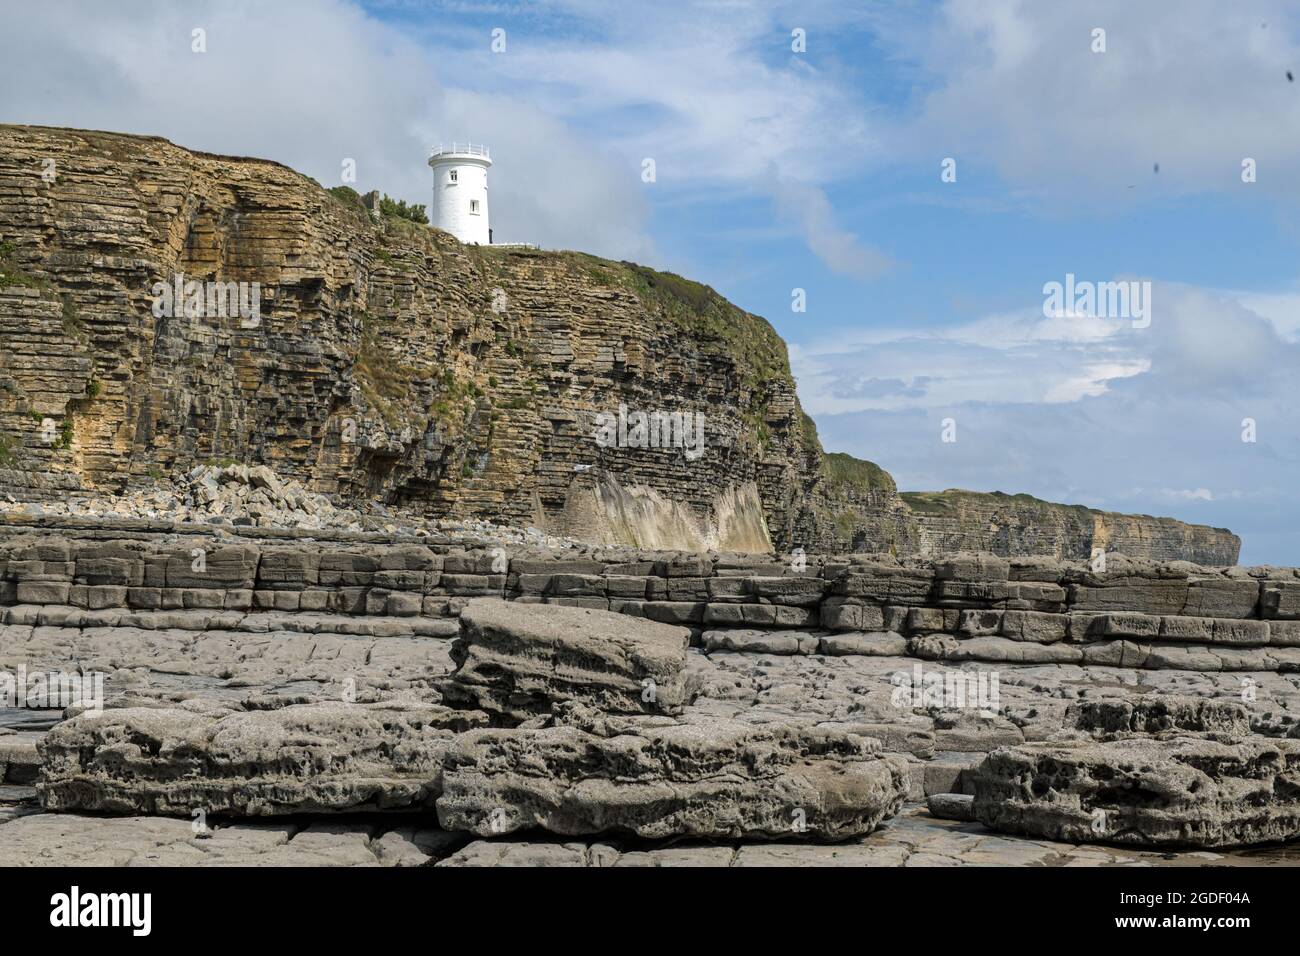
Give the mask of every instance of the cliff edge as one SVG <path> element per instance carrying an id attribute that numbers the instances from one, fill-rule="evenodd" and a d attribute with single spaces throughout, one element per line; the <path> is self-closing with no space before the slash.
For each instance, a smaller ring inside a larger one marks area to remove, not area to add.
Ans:
<path id="1" fill-rule="evenodd" d="M 350 190 L 331 190 L 275 162 L 193 152 L 156 137 L 26 126 L 0 126 L 0 489 L 22 499 L 63 498 L 85 492 L 120 493 L 203 463 L 256 462 L 350 506 L 377 501 L 434 516 L 494 519 L 602 542 L 659 548 L 930 553 L 965 548 L 1076 558 L 1098 545 L 1139 557 L 1235 564 L 1240 541 L 1230 532 L 1142 516 L 1112 515 L 1015 496 L 950 492 L 901 496 L 883 468 L 842 455 L 825 454 L 798 401 L 784 343 L 769 324 L 693 281 L 637 265 L 568 252 L 462 245 L 445 233 L 396 216 L 370 213 Z"/>

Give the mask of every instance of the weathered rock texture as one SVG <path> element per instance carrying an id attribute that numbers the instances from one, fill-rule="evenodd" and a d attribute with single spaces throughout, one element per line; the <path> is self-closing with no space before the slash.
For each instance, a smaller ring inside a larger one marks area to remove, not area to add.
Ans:
<path id="1" fill-rule="evenodd" d="M 942 492 L 903 493 L 899 497 L 908 510 L 917 535 L 916 547 L 898 552 L 937 555 L 960 551 L 987 551 L 1006 556 L 1038 556 L 1082 559 L 1100 550 L 1156 560 L 1183 560 L 1220 566 L 1236 563 L 1240 548 L 1240 539 L 1225 530 L 1188 524 L 1169 518 L 1122 514 L 1044 501 L 1025 494 L 980 493 L 953 489 Z M 862 550 L 859 544 L 834 550 Z"/>
<path id="2" fill-rule="evenodd" d="M 677 836 L 712 838 L 790 837 L 808 840 L 840 840 L 870 832 L 900 808 L 908 791 L 907 766 L 900 756 L 881 756 L 879 741 L 841 732 L 810 728 L 760 727 L 722 718 L 699 718 L 678 722 L 663 718 L 598 719 L 593 727 L 558 726 L 532 730 L 492 730 L 463 734 L 447 754 L 438 811 L 441 826 L 488 836 L 538 827 L 563 835 L 629 833 L 646 838 Z"/>
<path id="3" fill-rule="evenodd" d="M 906 796 L 958 817 L 975 811 L 945 794 L 973 795 L 987 753 L 1024 753 L 1003 826 L 1061 827 L 1062 839 L 1142 842 L 1215 845 L 1289 838 L 1292 751 L 1300 732 L 1300 581 L 1294 568 L 1216 568 L 1109 557 L 1105 573 L 1074 562 L 963 553 L 932 560 L 872 555 L 703 554 L 579 546 L 543 551 L 476 538 L 114 522 L 68 518 L 53 522 L 62 533 L 16 521 L 0 521 L 0 671 L 75 669 L 105 674 L 105 715 L 75 718 L 38 739 L 62 714 L 0 708 L 0 788 L 28 792 L 44 750 L 42 793 L 51 808 L 133 813 L 260 815 L 388 809 L 435 811 L 439 793 L 473 831 L 497 836 L 503 826 L 642 836 L 687 833 L 751 840 L 819 838 L 874 825 L 885 755 L 906 763 Z M 493 711 L 448 710 L 460 625 L 483 634 L 474 697 L 453 702 Z M 643 682 L 652 673 L 657 698 L 682 681 L 681 714 L 648 717 Z M 1117 793 L 1105 797 L 1106 763 L 1130 768 Z M 1119 810 L 1120 829 L 1093 829 L 1108 800 Z M 726 754 L 703 748 L 693 735 L 705 727 Z M 851 759 L 849 739 L 880 741 Z M 453 750 L 460 777 L 443 791 Z M 630 714 L 591 716 L 591 705 Z"/>
<path id="4" fill-rule="evenodd" d="M 438 516 L 483 516 L 612 543 L 683 548 L 861 550 L 932 553 L 962 547 L 1080 559 L 1098 545 L 1144 557 L 1232 564 L 1240 542 L 1228 532 L 1143 517 L 1110 516 L 1001 496 L 939 495 L 925 505 L 898 496 L 891 478 L 874 464 L 823 454 L 812 424 L 800 410 L 784 344 L 767 323 L 680 276 L 578 254 L 461 245 L 448 235 L 398 218 L 373 219 L 354 194 L 339 197 L 275 162 L 191 152 L 154 137 L 0 125 L 0 486 L 28 499 L 118 489 L 213 460 L 261 464 L 343 504 L 381 499 Z M 600 447 L 595 440 L 595 415 L 633 411 L 705 414 L 704 454 L 692 460 L 681 448 Z M 178 278 L 199 282 L 257 283 L 257 317 L 154 310 L 154 286 Z"/>
<path id="5" fill-rule="evenodd" d="M 1165 734 L 1154 737 L 1137 736 L 1097 743 L 1037 743 L 993 751 L 973 774 L 975 819 L 994 829 L 1050 839 L 1177 847 L 1223 847 L 1282 841 L 1300 837 L 1300 741 L 1214 735 Z"/>
<path id="6" fill-rule="evenodd" d="M 685 667 L 690 630 L 589 608 L 532 605 L 476 598 L 460 613 L 461 632 L 450 653 L 458 668 L 442 689 L 446 700 L 475 707 L 514 724 L 550 714 L 555 703 L 572 702 L 592 707 L 609 714 L 679 714 L 686 703 Z"/>
<path id="7" fill-rule="evenodd" d="M 1234 702 L 1176 695 L 1151 695 L 1128 699 L 1085 700 L 1071 706 L 1066 712 L 1066 725 L 1105 739 L 1118 739 L 1133 735 L 1146 735 L 1173 732 L 1214 733 L 1242 735 L 1250 732 L 1250 713 L 1244 705 Z"/>
<path id="8" fill-rule="evenodd" d="M 143 620 L 135 612 L 195 611 L 206 628 L 241 629 L 243 615 L 271 612 L 331 617 L 436 618 L 456 615 L 475 597 L 603 610 L 689 628 L 708 650 L 752 650 L 770 654 L 899 655 L 956 663 L 974 661 L 1113 666 L 1148 670 L 1279 672 L 1300 670 L 1300 579 L 1294 569 L 1197 566 L 1181 562 L 1156 563 L 1111 556 L 1105 572 L 1070 562 L 967 554 L 933 560 L 875 555 L 797 556 L 683 553 L 591 548 L 555 552 L 347 534 L 278 540 L 255 531 L 202 533 L 191 525 L 186 534 L 162 538 L 144 532 L 128 538 L 102 527 L 59 535 L 0 534 L 0 605 L 20 605 L 5 613 L 9 625 L 46 622 L 88 628 Z M 672 707 L 678 692 L 671 682 L 655 692 Z M 326 621 L 317 629 L 347 631 L 338 621 Z M 471 680 L 466 682 L 488 686 L 487 671 Z M 419 634 L 439 633 L 421 623 Z"/>
<path id="9" fill-rule="evenodd" d="M 46 809 L 190 816 L 194 809 L 217 815 L 262 816 L 301 813 L 429 808 L 437 796 L 442 756 L 455 734 L 486 722 L 483 713 L 451 710 L 434 704 L 368 704 L 336 702 L 286 706 L 278 709 L 232 712 L 218 709 L 126 708 L 79 716 L 59 724 L 42 741 L 43 774 L 38 789 Z"/>

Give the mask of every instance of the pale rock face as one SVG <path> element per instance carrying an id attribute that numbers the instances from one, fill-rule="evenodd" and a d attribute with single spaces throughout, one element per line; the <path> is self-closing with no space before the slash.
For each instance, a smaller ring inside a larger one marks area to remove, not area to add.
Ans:
<path id="1" fill-rule="evenodd" d="M 564 506 L 564 525 L 567 530 L 587 541 L 603 544 L 630 544 L 642 548 L 705 551 L 710 549 L 756 553 L 770 552 L 773 546 L 763 514 L 763 505 L 756 483 L 728 484 L 720 489 L 706 510 L 699 512 L 649 486 L 632 484 L 624 486 L 614 475 L 602 475 L 600 480 L 590 484 L 576 483 L 571 487 Z"/>

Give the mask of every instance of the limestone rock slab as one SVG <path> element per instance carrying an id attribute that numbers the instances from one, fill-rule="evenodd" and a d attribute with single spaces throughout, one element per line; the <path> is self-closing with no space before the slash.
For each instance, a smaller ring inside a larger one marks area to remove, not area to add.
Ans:
<path id="1" fill-rule="evenodd" d="M 559 725 L 536 729 L 495 729 L 464 733 L 447 752 L 438 812 L 442 828 L 492 836 L 538 827 L 563 836 L 622 833 L 650 839 L 677 837 L 750 839 L 774 837 L 832 842 L 867 833 L 898 811 L 908 790 L 907 761 L 898 755 L 882 756 L 879 741 L 831 729 L 747 724 L 735 720 L 701 715 L 680 721 L 664 718 L 601 720 L 587 726 Z"/>
<path id="2" fill-rule="evenodd" d="M 483 599 L 470 601 L 461 614 L 461 633 L 450 652 L 458 667 L 442 690 L 447 700 L 487 711 L 506 723 L 516 723 L 549 714 L 556 703 L 577 702 L 610 713 L 680 713 L 686 701 L 685 667 L 690 630 L 610 612 L 586 608 L 519 603 Z"/>
<path id="3" fill-rule="evenodd" d="M 1300 741 L 1204 734 L 1137 737 L 1104 742 L 1036 743 L 995 751 L 972 773 L 975 818 L 992 829 L 1054 840 L 1200 848 L 1241 846 L 1288 840 L 1300 837 Z"/>
<path id="4" fill-rule="evenodd" d="M 125 708 L 75 717 L 54 727 L 38 745 L 43 761 L 38 793 L 46 810 L 190 816 L 195 809 L 213 815 L 268 816 L 306 812 L 329 812 L 430 807 L 437 795 L 443 754 L 457 732 L 487 723 L 485 714 L 418 702 L 369 704 L 339 702 L 292 705 L 272 710 L 232 711 L 215 708 Z"/>

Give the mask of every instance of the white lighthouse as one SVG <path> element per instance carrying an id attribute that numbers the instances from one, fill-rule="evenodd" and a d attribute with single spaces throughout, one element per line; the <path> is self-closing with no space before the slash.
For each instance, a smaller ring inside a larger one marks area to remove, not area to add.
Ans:
<path id="1" fill-rule="evenodd" d="M 452 234 L 463 243 L 486 244 L 491 242 L 488 205 L 487 169 L 491 164 L 488 148 L 482 144 L 454 143 L 433 148 L 428 161 L 434 176 L 432 211 L 432 224 Z"/>

